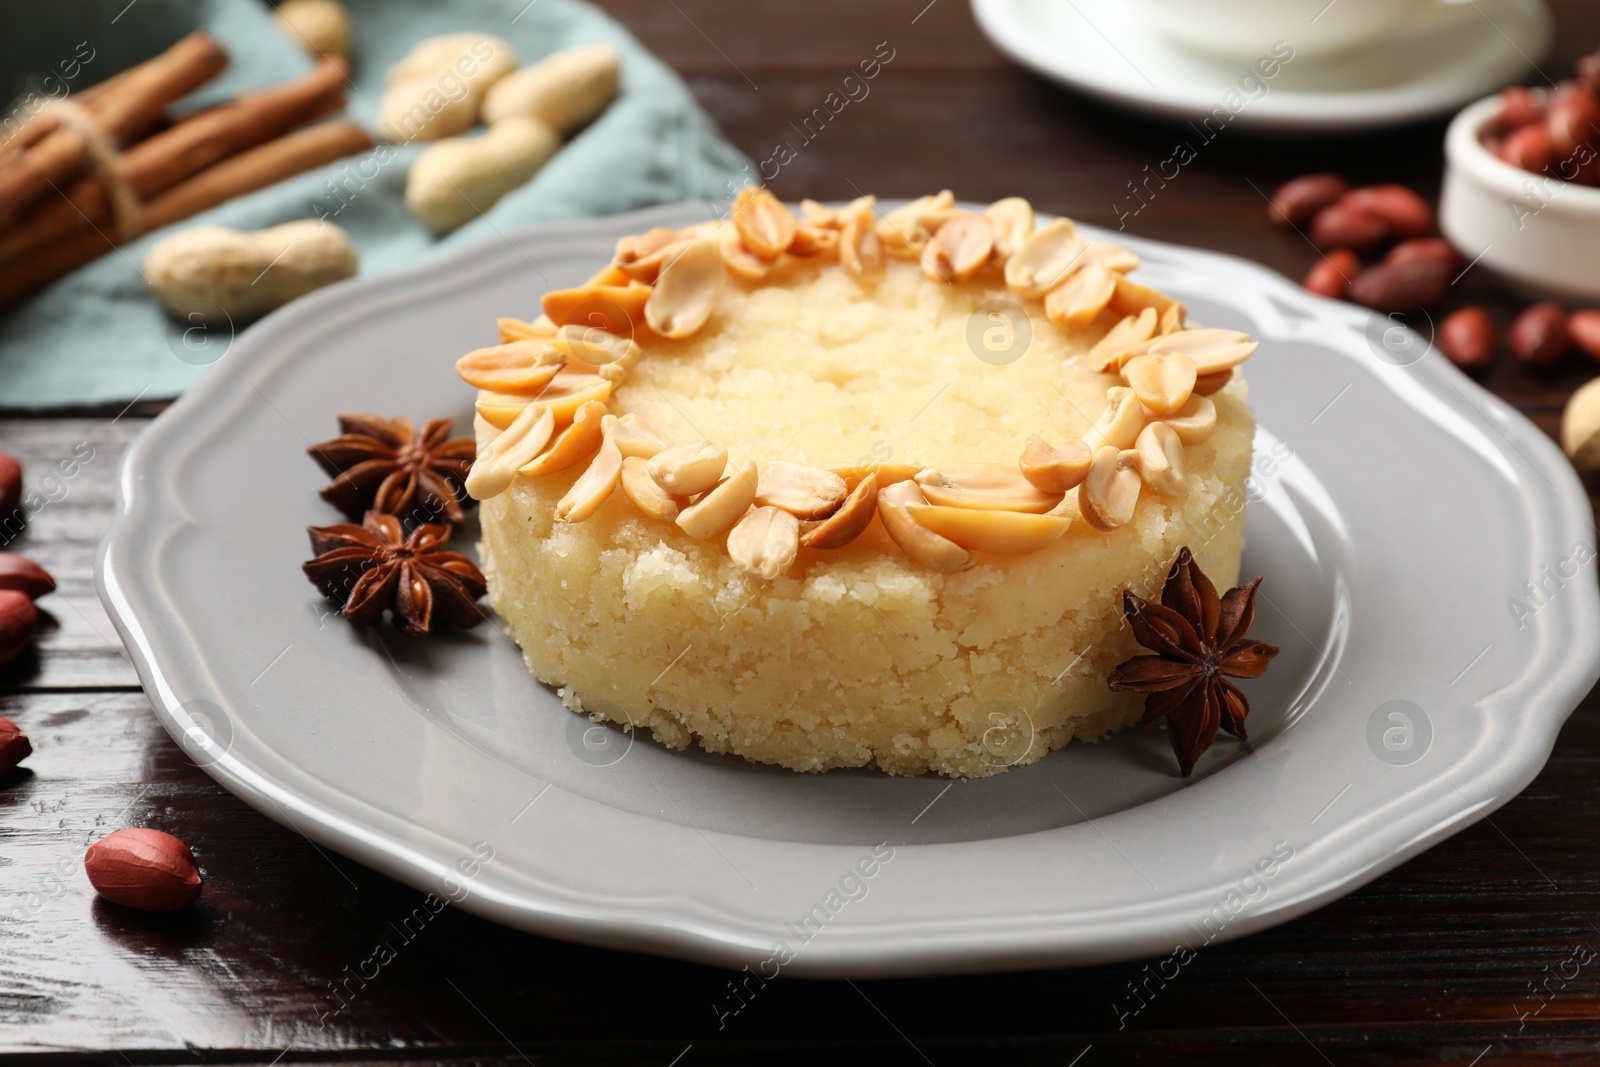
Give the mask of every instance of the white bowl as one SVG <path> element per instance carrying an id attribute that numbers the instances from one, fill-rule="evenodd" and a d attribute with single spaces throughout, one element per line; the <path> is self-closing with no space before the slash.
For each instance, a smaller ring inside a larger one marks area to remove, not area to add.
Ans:
<path id="1" fill-rule="evenodd" d="M 1447 161 L 1439 215 L 1442 233 L 1470 260 L 1488 268 L 1517 287 L 1538 294 L 1579 301 L 1600 301 L 1600 189 L 1522 170 L 1497 158 L 1481 143 L 1481 134 L 1500 112 L 1499 96 L 1483 99 L 1463 109 L 1450 124 L 1444 141 Z"/>

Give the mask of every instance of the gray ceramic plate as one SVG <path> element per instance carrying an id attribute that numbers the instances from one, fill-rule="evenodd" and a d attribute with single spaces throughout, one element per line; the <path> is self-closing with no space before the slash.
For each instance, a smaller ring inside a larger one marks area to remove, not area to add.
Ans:
<path id="1" fill-rule="evenodd" d="M 1251 744 L 1222 740 L 1185 784 L 1160 732 L 1132 732 L 978 782 L 891 778 L 867 771 L 804 775 L 631 739 L 566 712 L 494 625 L 438 640 L 409 641 L 387 628 L 361 633 L 337 619 L 301 576 L 306 524 L 336 521 L 315 494 L 323 478 L 302 450 L 332 434 L 338 410 L 469 417 L 471 396 L 451 370 L 461 351 L 492 342 L 496 315 L 534 315 L 540 291 L 581 281 L 606 259 L 617 235 L 705 219 L 706 207 L 682 204 L 614 218 L 543 226 L 401 273 L 343 284 L 301 300 L 242 335 L 212 372 L 148 429 L 124 461 L 120 512 L 100 557 L 100 590 L 167 730 L 225 787 L 308 838 L 501 923 L 553 936 L 758 970 L 818 976 L 867 976 L 1038 967 L 1167 954 L 1277 924 L 1349 892 L 1504 803 L 1539 772 L 1561 724 L 1600 673 L 1590 506 L 1570 468 L 1544 435 L 1402 330 L 1353 307 L 1321 300 L 1246 261 L 1112 235 L 1147 258 L 1140 276 L 1184 300 L 1199 321 L 1248 330 L 1262 340 L 1249 374 L 1260 421 L 1244 571 L 1266 575 L 1257 634 L 1285 650 L 1266 679 L 1249 684 Z"/>

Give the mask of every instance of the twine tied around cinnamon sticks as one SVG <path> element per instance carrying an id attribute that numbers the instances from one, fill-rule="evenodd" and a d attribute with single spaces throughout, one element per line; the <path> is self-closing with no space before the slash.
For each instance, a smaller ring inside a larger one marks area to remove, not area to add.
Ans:
<path id="1" fill-rule="evenodd" d="M 161 126 L 164 109 L 219 73 L 229 61 L 225 49 L 209 35 L 198 32 L 185 37 L 160 55 L 39 111 L 13 139 L 20 149 L 0 164 L 0 307 L 16 302 L 127 241 L 231 199 L 375 146 L 367 131 L 348 121 L 316 122 L 343 108 L 347 71 L 342 60 L 325 60 L 303 78 L 255 92 Z"/>

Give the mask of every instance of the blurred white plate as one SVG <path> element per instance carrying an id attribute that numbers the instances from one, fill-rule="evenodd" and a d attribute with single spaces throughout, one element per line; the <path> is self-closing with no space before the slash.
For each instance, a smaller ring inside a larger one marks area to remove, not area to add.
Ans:
<path id="1" fill-rule="evenodd" d="M 1280 276 L 1238 259 L 1110 234 L 1146 258 L 1138 276 L 1183 300 L 1200 322 L 1248 330 L 1262 342 L 1248 369 L 1259 424 L 1243 571 L 1265 576 L 1254 634 L 1284 649 L 1266 677 L 1248 683 L 1250 744 L 1223 739 L 1181 780 L 1162 732 L 1133 730 L 981 781 L 892 778 L 870 770 L 801 774 L 695 750 L 679 752 L 588 722 L 533 679 L 497 624 L 423 640 L 346 625 L 302 576 L 307 524 L 338 521 L 315 492 L 325 478 L 303 451 L 333 433 L 339 410 L 470 418 L 473 394 L 453 373 L 459 353 L 494 341 L 496 315 L 534 316 L 541 291 L 579 283 L 608 259 L 618 236 L 707 219 L 706 205 L 673 205 L 635 214 L 533 227 L 408 270 L 331 286 L 263 319 L 129 449 L 119 484 L 121 507 L 100 555 L 99 586 L 159 717 L 195 762 L 261 811 L 324 845 L 498 922 L 552 936 L 724 964 L 821 976 L 915 974 L 1066 965 L 1156 955 L 1276 924 L 1345 894 L 1507 801 L 1542 767 L 1561 724 L 1600 673 L 1600 622 L 1589 502 L 1563 456 L 1540 431 L 1384 318 L 1309 295 Z M 1548 589 L 1523 615 L 1507 610 L 1530 580 Z"/>
<path id="2" fill-rule="evenodd" d="M 1147 25 L 1124 0 L 971 0 L 978 23 L 994 44 L 1017 62 L 1061 84 L 1136 109 L 1197 123 L 1212 119 L 1190 142 L 1194 150 L 1226 127 L 1278 128 L 1302 131 L 1382 127 L 1445 114 L 1520 77 L 1544 55 L 1551 38 L 1551 18 L 1542 0 L 1479 0 L 1427 15 L 1414 26 L 1372 47 L 1330 58 L 1293 57 L 1272 79 L 1262 79 L 1249 60 L 1224 60 L 1184 49 Z"/>

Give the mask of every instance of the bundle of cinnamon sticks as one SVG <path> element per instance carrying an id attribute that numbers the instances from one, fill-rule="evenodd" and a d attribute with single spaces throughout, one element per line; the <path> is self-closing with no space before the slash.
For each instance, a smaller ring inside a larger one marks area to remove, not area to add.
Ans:
<path id="1" fill-rule="evenodd" d="M 349 121 L 315 121 L 343 109 L 347 70 L 341 60 L 326 60 L 303 78 L 242 96 L 167 124 L 162 117 L 167 107 L 219 73 L 229 61 L 225 49 L 209 35 L 194 32 L 158 56 L 39 111 L 0 148 L 0 307 L 12 304 L 135 237 L 302 172 L 374 147 L 366 131 Z"/>

